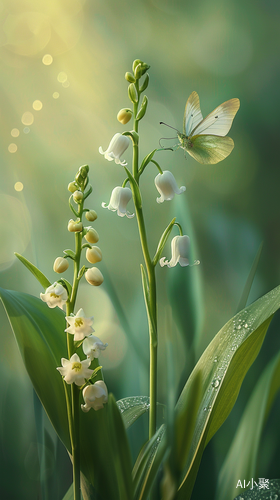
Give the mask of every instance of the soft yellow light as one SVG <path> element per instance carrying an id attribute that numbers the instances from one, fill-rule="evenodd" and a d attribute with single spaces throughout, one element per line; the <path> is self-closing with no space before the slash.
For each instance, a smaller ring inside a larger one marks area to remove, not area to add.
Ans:
<path id="1" fill-rule="evenodd" d="M 59 98 L 59 93 L 58 92 L 54 92 L 53 94 L 53 98 L 55 99 Z"/>
<path id="2" fill-rule="evenodd" d="M 35 100 L 32 105 L 33 109 L 37 111 L 42 109 L 43 105 L 41 101 L 39 100 Z"/>
<path id="3" fill-rule="evenodd" d="M 64 82 L 62 82 L 62 86 L 65 88 L 68 88 L 70 86 L 70 82 L 67 80 Z"/>
<path id="4" fill-rule="evenodd" d="M 57 80 L 61 83 L 62 83 L 66 82 L 67 78 L 67 74 L 64 72 L 60 72 L 57 77 Z"/>
<path id="5" fill-rule="evenodd" d="M 22 182 L 16 182 L 14 186 L 14 189 L 19 192 L 23 190 L 23 186 Z"/>
<path id="6" fill-rule="evenodd" d="M 46 65 L 51 65 L 53 61 L 53 57 L 49 54 L 45 54 L 42 59 L 43 64 Z"/>
<path id="7" fill-rule="evenodd" d="M 30 112 L 26 111 L 28 112 L 25 112 L 22 116 L 21 120 L 24 125 L 31 125 L 34 121 L 34 115 Z"/>
<path id="8" fill-rule="evenodd" d="M 16 144 L 12 143 L 10 145 L 9 143 L 8 150 L 10 153 L 15 153 L 17 150 L 18 149 Z"/>
<path id="9" fill-rule="evenodd" d="M 16 128 L 15 128 L 11 130 L 11 136 L 14 137 L 18 137 L 20 133 L 20 131 Z"/>

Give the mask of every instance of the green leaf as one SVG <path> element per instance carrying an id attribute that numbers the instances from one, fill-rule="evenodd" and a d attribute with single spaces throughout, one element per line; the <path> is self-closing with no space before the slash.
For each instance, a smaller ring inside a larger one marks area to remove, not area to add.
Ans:
<path id="1" fill-rule="evenodd" d="M 139 175 L 141 175 L 145 168 L 152 159 L 157 150 L 158 149 L 155 149 L 147 155 L 143 160 L 140 167 L 139 171 Z"/>
<path id="2" fill-rule="evenodd" d="M 149 397 L 145 396 L 137 396 L 135 397 L 128 397 L 120 400 L 116 403 L 121 414 L 123 419 L 124 423 L 126 429 L 130 427 L 138 418 L 149 410 Z"/>
<path id="3" fill-rule="evenodd" d="M 170 234 L 174 225 L 176 218 L 173 218 L 172 220 L 166 228 L 161 237 L 156 251 L 155 255 L 153 259 L 153 265 L 155 266 L 158 262 L 161 256 L 163 249 Z"/>
<path id="4" fill-rule="evenodd" d="M 76 256 L 75 252 L 74 251 L 70 249 L 67 249 L 63 251 L 63 253 L 73 260 L 75 260 Z"/>
<path id="5" fill-rule="evenodd" d="M 257 462 L 260 446 L 261 434 L 271 407 L 277 394 L 280 389 L 280 353 L 278 353 L 270 362 L 260 377 L 248 402 L 245 409 L 228 453 L 221 470 L 219 476 L 216 500 L 222 500 L 225 498 L 231 498 L 237 493 L 242 493 L 242 488 L 236 488 L 237 478 L 249 480 L 257 474 Z"/>
<path id="6" fill-rule="evenodd" d="M 139 188 L 139 187 L 136 181 L 129 170 L 124 166 L 124 168 L 126 172 L 129 179 L 130 184 L 134 199 L 135 206 L 136 204 L 138 208 L 142 208 L 142 203 L 141 194 Z"/>
<path id="7" fill-rule="evenodd" d="M 18 344 L 23 360 L 36 392 L 40 399 L 53 426 L 69 453 L 71 453 L 64 385 L 62 378 L 56 368 L 61 365 L 61 357 L 67 357 L 66 335 L 64 331 L 65 327 L 65 313 L 58 308 L 51 309 L 42 301 L 34 297 L 22 293 L 0 289 L 0 295 Z M 105 404 L 104 409 L 80 414 L 81 469 L 87 479 L 96 489 L 102 498 L 107 498 L 111 500 L 120 500 L 119 492 L 116 486 L 117 480 L 112 451 L 112 447 L 108 434 L 109 425 L 108 416 L 108 409 Z M 70 391 L 70 387 L 65 385 L 65 389 Z"/>
<path id="8" fill-rule="evenodd" d="M 119 493 L 121 500 L 132 500 L 133 495 L 131 474 L 132 468 L 130 451 L 124 425 L 119 409 L 112 394 L 110 394 L 108 403 L 109 417 L 109 421 L 110 425 L 109 429 L 112 447 L 114 462 L 117 478 L 119 490 Z"/>
<path id="9" fill-rule="evenodd" d="M 248 370 L 255 359 L 260 349 L 273 315 L 280 306 L 280 286 L 279 286 L 240 312 L 225 325 L 215 337 L 204 352 L 196 365 L 183 390 L 178 402 L 178 408 L 183 405 L 188 393 L 194 382 L 198 371 L 201 372 L 203 382 L 202 389 L 202 396 L 188 460 L 184 472 L 181 485 L 175 500 L 189 500 L 192 491 L 204 449 L 207 444 L 228 416 L 235 402 L 243 380 Z"/>
<path id="10" fill-rule="evenodd" d="M 24 257 L 17 253 L 15 253 L 16 256 L 25 266 L 36 278 L 42 286 L 45 289 L 52 285 L 51 284 L 51 283 L 41 271 Z"/>
<path id="11" fill-rule="evenodd" d="M 135 463 L 132 474 L 133 478 L 134 494 L 134 500 L 145 500 L 148 495 L 165 453 L 167 445 L 165 427 L 163 424 L 148 442 L 144 445 L 139 454 Z"/>
<path id="12" fill-rule="evenodd" d="M 241 297 L 236 312 L 238 312 L 246 307 L 247 302 L 252 285 L 255 275 L 259 261 L 261 254 L 263 245 L 263 241 L 259 247 L 250 271 Z"/>

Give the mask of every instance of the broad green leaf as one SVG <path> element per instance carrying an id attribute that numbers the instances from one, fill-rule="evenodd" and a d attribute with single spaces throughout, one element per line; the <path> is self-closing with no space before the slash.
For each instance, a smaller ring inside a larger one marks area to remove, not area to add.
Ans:
<path id="1" fill-rule="evenodd" d="M 225 325 L 215 337 L 204 352 L 196 365 L 183 390 L 178 402 L 178 408 L 182 406 L 199 370 L 201 373 L 203 382 L 202 389 L 202 396 L 187 465 L 184 471 L 181 485 L 175 500 L 189 500 L 192 491 L 204 449 L 207 444 L 228 416 L 235 402 L 243 380 L 248 370 L 255 359 L 260 349 L 273 315 L 280 306 L 280 286 L 279 286 L 240 312 Z"/>
<path id="2" fill-rule="evenodd" d="M 261 434 L 267 417 L 274 400 L 280 388 L 280 352 L 270 362 L 259 379 L 245 409 L 225 461 L 219 475 L 216 500 L 222 500 L 225 498 L 231 498 L 238 493 L 242 493 L 242 488 L 236 488 L 238 478 L 246 479 L 247 483 L 251 478 L 256 476 L 257 470 L 257 460 L 260 447 Z"/>
<path id="3" fill-rule="evenodd" d="M 144 445 L 139 454 L 135 463 L 132 474 L 134 490 L 134 500 L 145 500 L 147 497 L 165 453 L 167 445 L 165 427 L 163 424 L 148 442 Z"/>
<path id="4" fill-rule="evenodd" d="M 138 418 L 149 410 L 149 397 L 145 396 L 136 396 L 134 397 L 130 397 L 124 398 L 116 402 L 116 403 L 121 414 L 124 422 L 125 428 L 129 428 Z"/>
<path id="5" fill-rule="evenodd" d="M 234 500 L 275 500 L 279 499 L 280 495 L 280 479 L 271 479 L 273 480 L 269 480 L 269 489 L 260 489 L 254 485 L 253 491 L 249 489 L 243 492 L 242 491 L 242 495 L 238 495 Z"/>
<path id="6" fill-rule="evenodd" d="M 110 429 L 109 430 L 115 467 L 117 478 L 120 498 L 123 500 L 132 500 L 133 493 L 132 490 L 132 480 L 131 476 L 132 468 L 130 451 L 124 425 L 119 409 L 112 394 L 109 395 L 108 405 Z"/>
<path id="7" fill-rule="evenodd" d="M 247 302 L 252 285 L 255 275 L 259 261 L 261 254 L 263 245 L 263 241 L 259 247 L 248 276 L 245 285 L 240 301 L 237 308 L 237 313 L 246 307 Z"/>
<path id="8" fill-rule="evenodd" d="M 37 298 L 22 293 L 0 289 L 0 295 L 9 319 L 28 373 L 35 389 L 58 435 L 70 454 L 71 452 L 64 387 L 62 378 L 56 368 L 61 365 L 61 357 L 67 357 L 65 326 L 65 315 L 59 308 L 49 309 L 47 305 Z M 81 469 L 89 482 L 95 486 L 102 498 L 107 498 L 111 500 L 120 500 L 119 492 L 116 486 L 117 482 L 115 466 L 112 455 L 112 449 L 108 433 L 109 428 L 108 409 L 105 404 L 104 409 L 80 414 Z"/>
<path id="9" fill-rule="evenodd" d="M 41 271 L 24 257 L 17 253 L 15 253 L 16 256 L 25 266 L 36 278 L 42 286 L 45 289 L 52 285 L 51 284 L 51 283 Z"/>
<path id="10" fill-rule="evenodd" d="M 64 496 L 62 500 L 74 500 L 73 483 L 69 488 L 65 495 Z"/>

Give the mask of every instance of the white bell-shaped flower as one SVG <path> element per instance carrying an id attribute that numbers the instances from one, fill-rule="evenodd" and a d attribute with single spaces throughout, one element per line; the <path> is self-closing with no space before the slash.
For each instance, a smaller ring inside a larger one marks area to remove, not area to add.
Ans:
<path id="1" fill-rule="evenodd" d="M 74 335 L 74 341 L 78 341 L 82 340 L 87 336 L 91 334 L 94 330 L 91 325 L 93 324 L 93 317 L 86 318 L 83 310 L 81 307 L 75 316 L 67 316 L 65 318 L 69 325 L 64 331 Z"/>
<path id="2" fill-rule="evenodd" d="M 82 345 L 83 351 L 86 356 L 92 360 L 99 357 L 101 351 L 105 350 L 108 345 L 108 343 L 104 344 L 99 338 L 93 335 L 89 335 L 84 341 Z"/>
<path id="3" fill-rule="evenodd" d="M 109 205 L 108 203 L 107 207 L 105 202 L 101 203 L 103 208 L 107 208 L 112 211 L 117 211 L 118 216 L 124 217 L 125 215 L 129 218 L 135 217 L 134 216 L 134 214 L 132 214 L 126 210 L 126 207 L 132 196 L 132 193 L 130 189 L 131 188 L 118 186 L 113 189 L 110 200 Z"/>
<path id="4" fill-rule="evenodd" d="M 165 257 L 161 258 L 159 262 L 161 267 L 166 265 L 170 268 L 176 266 L 178 262 L 182 267 L 189 265 L 189 259 L 188 259 L 190 240 L 186 234 L 182 236 L 175 236 L 172 240 L 171 244 L 171 248 L 172 256 L 169 262 Z"/>
<path id="5" fill-rule="evenodd" d="M 161 196 L 157 200 L 158 203 L 162 203 L 166 200 L 172 200 L 175 194 L 182 194 L 186 189 L 185 185 L 179 188 L 175 179 L 175 178 L 171 172 L 166 170 L 162 174 L 160 173 L 156 176 L 155 181 L 155 185 L 157 189 Z"/>
<path id="6" fill-rule="evenodd" d="M 40 293 L 40 296 L 41 300 L 47 303 L 48 307 L 53 308 L 57 306 L 62 309 L 68 298 L 67 292 L 64 287 L 60 284 L 56 282 L 46 289 L 45 293 Z"/>
<path id="7" fill-rule="evenodd" d="M 128 147 L 130 142 L 130 139 L 126 136 L 119 133 L 116 133 L 113 137 L 109 145 L 109 146 L 105 152 L 103 151 L 102 147 L 99 147 L 99 152 L 109 161 L 113 161 L 114 159 L 116 164 L 127 165 L 127 163 L 125 160 L 121 161 L 120 157 L 125 151 Z"/>
<path id="8" fill-rule="evenodd" d="M 86 386 L 83 390 L 83 397 L 86 405 L 81 405 L 81 407 L 84 412 L 88 412 L 92 407 L 96 411 L 103 408 L 105 403 L 107 403 L 108 399 L 108 392 L 105 382 L 100 380 L 91 385 Z"/>

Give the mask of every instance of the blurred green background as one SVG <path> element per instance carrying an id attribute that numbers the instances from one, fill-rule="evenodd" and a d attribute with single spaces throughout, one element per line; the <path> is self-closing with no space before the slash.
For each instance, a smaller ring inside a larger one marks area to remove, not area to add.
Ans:
<path id="1" fill-rule="evenodd" d="M 181 199 L 157 205 L 154 178 L 157 172 L 150 164 L 142 179 L 143 201 L 151 250 L 155 249 L 160 235 L 172 217 L 177 215 L 185 233 L 192 236 L 193 258 L 202 261 L 199 267 L 179 269 L 159 269 L 160 377 L 159 402 L 166 402 L 166 357 L 164 342 L 170 323 L 175 347 L 178 391 L 195 360 L 224 323 L 235 313 L 246 279 L 260 243 L 264 242 L 263 251 L 250 297 L 251 302 L 280 283 L 280 235 L 278 134 L 280 61 L 279 56 L 280 3 L 273 0 L 219 0 L 191 2 L 180 0 L 113 1 L 108 0 L 4 0 L 0 4 L 1 115 L 0 220 L 0 286 L 37 295 L 42 291 L 37 282 L 14 257 L 15 250 L 37 265 L 53 282 L 57 277 L 51 268 L 55 259 L 66 248 L 73 248 L 73 237 L 67 230 L 67 222 L 72 216 L 69 210 L 67 185 L 73 178 L 80 165 L 89 164 L 93 193 L 88 204 L 99 213 L 94 227 L 99 231 L 103 260 L 99 267 L 107 278 L 101 288 L 89 287 L 84 280 L 78 302 L 89 316 L 94 315 L 96 335 L 110 345 L 100 359 L 108 386 L 117 398 L 148 393 L 148 338 L 140 277 L 141 255 L 135 219 L 128 220 L 101 208 L 101 203 L 109 200 L 112 189 L 124 181 L 123 167 L 106 161 L 98 152 L 98 146 L 107 147 L 113 134 L 126 130 L 115 118 L 120 108 L 130 106 L 124 73 L 131 70 L 132 61 L 138 57 L 150 65 L 149 105 L 145 119 L 140 124 L 141 157 L 158 147 L 160 137 L 172 136 L 172 131 L 158 124 L 162 120 L 181 130 L 185 103 L 193 89 L 199 93 L 203 116 L 228 99 L 238 97 L 242 103 L 229 134 L 235 141 L 235 149 L 225 161 L 211 166 L 197 164 L 190 156 L 184 158 L 183 151 L 158 153 L 157 158 L 163 170 L 172 170 L 179 184 L 188 187 Z M 5 500 L 41 498 L 34 410 L 34 395 L 4 311 L 1 306 L 0 395 L 0 423 L 1 497 Z M 273 321 L 261 352 L 246 378 L 234 410 L 206 450 L 193 498 L 213 497 L 218 474 L 247 400 L 261 371 L 279 347 L 279 316 Z M 279 477 L 276 458 L 280 450 L 280 436 L 277 422 L 280 406 L 278 397 L 263 436 L 259 467 L 261 477 Z M 68 459 L 58 445 L 58 458 L 50 448 L 49 481 L 57 480 L 55 496 L 61 498 L 72 480 Z M 196 283 L 196 303 L 185 306 L 193 321 L 191 330 L 195 336 L 195 348 L 191 350 L 187 329 L 175 313 L 179 300 L 184 301 L 184 282 L 189 279 Z M 130 435 L 134 455 L 141 442 L 145 419 Z M 56 468 L 59 454 L 64 473 L 58 481 Z M 123 155 L 130 165 L 132 150 L 131 146 Z M 119 302 L 113 299 L 109 276 Z M 172 299 L 172 308 L 167 307 L 167 295 Z M 163 255 L 170 257 L 169 242 Z"/>

